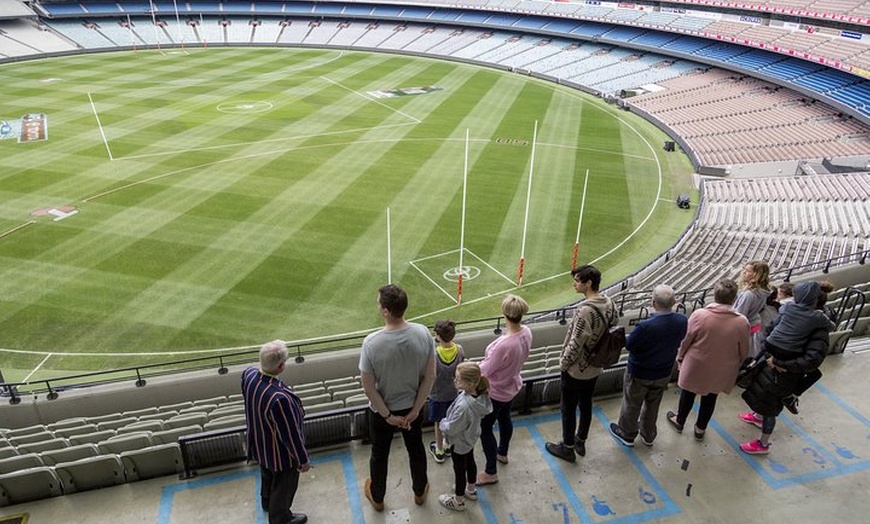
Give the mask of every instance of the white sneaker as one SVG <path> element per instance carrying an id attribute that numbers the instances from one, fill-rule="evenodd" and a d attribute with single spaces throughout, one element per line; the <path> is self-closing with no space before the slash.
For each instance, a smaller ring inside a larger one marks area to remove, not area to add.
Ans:
<path id="1" fill-rule="evenodd" d="M 438 498 L 440 504 L 445 507 L 452 510 L 457 511 L 464 511 L 466 507 L 464 501 L 459 501 L 454 494 L 441 494 Z"/>

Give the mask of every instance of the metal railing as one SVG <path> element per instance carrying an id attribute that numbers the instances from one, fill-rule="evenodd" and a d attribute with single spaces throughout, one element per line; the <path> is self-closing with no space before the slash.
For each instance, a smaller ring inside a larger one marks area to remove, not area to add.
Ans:
<path id="1" fill-rule="evenodd" d="M 170 361 L 163 363 L 143 365 L 22 382 L 0 383 L 0 396 L 9 397 L 9 404 L 20 404 L 23 393 L 36 395 L 45 393 L 47 400 L 56 400 L 60 391 L 133 381 L 137 387 L 144 387 L 150 378 L 211 369 L 222 375 L 228 373 L 228 366 L 247 364 L 257 361 L 259 347 L 238 352 Z M 307 356 L 361 347 L 365 334 L 288 343 L 288 348 L 298 364 L 303 362 Z M 628 290 L 626 283 L 633 275 L 603 291 L 614 300 L 621 317 L 629 311 L 640 311 L 650 304 L 651 290 Z M 787 281 L 797 275 L 820 270 L 826 274 L 832 267 L 852 263 L 865 264 L 870 250 L 865 250 L 853 254 L 835 257 L 826 261 L 798 266 L 772 274 L 772 278 L 782 278 Z M 676 310 L 686 314 L 704 306 L 711 295 L 712 287 L 678 292 Z M 564 325 L 579 301 L 559 308 L 530 313 L 524 323 L 533 324 L 556 321 Z M 488 317 L 457 322 L 460 333 L 492 329 L 494 334 L 502 334 L 503 317 Z"/>

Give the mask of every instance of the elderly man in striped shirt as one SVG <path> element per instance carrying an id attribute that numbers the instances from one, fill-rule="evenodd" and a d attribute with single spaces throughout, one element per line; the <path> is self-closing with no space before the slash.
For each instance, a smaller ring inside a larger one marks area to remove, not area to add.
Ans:
<path id="1" fill-rule="evenodd" d="M 270 524 L 304 524 L 308 520 L 306 514 L 292 513 L 291 508 L 298 486 L 299 474 L 310 469 L 309 457 L 305 445 L 303 426 L 304 411 L 300 400 L 294 392 L 277 377 L 284 371 L 289 352 L 283 341 L 277 340 L 263 345 L 259 353 L 260 369 L 251 366 L 243 372 L 241 388 L 244 398 L 246 417 L 248 459 L 258 462 L 261 469 L 261 495 L 263 509 L 267 512 Z"/>

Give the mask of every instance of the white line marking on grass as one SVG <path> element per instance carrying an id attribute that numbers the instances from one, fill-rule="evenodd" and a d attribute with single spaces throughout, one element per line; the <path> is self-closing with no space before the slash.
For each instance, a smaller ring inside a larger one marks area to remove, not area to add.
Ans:
<path id="1" fill-rule="evenodd" d="M 179 154 L 192 152 L 212 150 L 236 147 L 247 147 L 252 145 L 256 145 L 297 140 L 358 132 L 377 130 L 396 127 L 416 125 L 416 123 L 411 122 L 407 123 L 402 123 L 338 131 L 326 132 L 269 139 L 259 140 L 251 142 L 241 142 L 230 144 L 203 147 L 180 150 L 170 150 L 162 152 L 125 156 L 119 158 L 125 160 L 136 159 Z"/>
<path id="2" fill-rule="evenodd" d="M 570 149 L 578 151 L 587 151 L 591 152 L 616 155 L 629 158 L 633 158 L 643 160 L 657 160 L 653 157 L 651 157 L 626 153 L 621 151 L 609 150 L 605 150 L 594 148 L 583 147 L 574 145 L 566 144 L 540 143 L 539 146 L 543 146 L 564 149 Z"/>
<path id="3" fill-rule="evenodd" d="M 337 86 L 361 97 L 371 102 L 375 103 L 409 119 L 413 120 L 413 121 L 418 124 L 423 122 L 421 120 L 407 114 L 363 93 L 357 91 L 343 85 L 324 76 L 321 77 L 321 78 Z"/>
<path id="4" fill-rule="evenodd" d="M 53 354 L 54 353 L 48 353 L 42 361 L 20 382 L 27 382 L 43 365 Z"/>
<path id="5" fill-rule="evenodd" d="M 511 284 L 515 284 L 512 280 L 485 261 L 470 250 L 466 249 L 467 252 L 478 260 L 488 268 L 493 271 L 499 275 Z"/>
<path id="6" fill-rule="evenodd" d="M 357 140 L 350 142 L 343 142 L 328 144 L 318 144 L 306 146 L 286 148 L 256 153 L 224 159 L 188 167 L 127 184 L 123 186 L 84 198 L 81 202 L 87 202 L 130 188 L 164 178 L 207 167 L 271 155 L 279 155 L 294 151 L 310 150 L 323 148 L 375 143 L 383 143 L 407 141 L 437 141 L 446 142 L 463 140 L 459 138 L 415 138 L 411 139 L 405 138 L 386 138 L 382 139 Z M 398 124 L 402 126 L 411 124 Z"/>
<path id="7" fill-rule="evenodd" d="M 457 304 L 457 300 L 441 286 L 437 283 L 426 273 L 416 266 L 415 262 L 410 262 L 410 265 L 415 269 L 425 278 L 444 294 L 452 301 Z"/>
<path id="8" fill-rule="evenodd" d="M 32 220 L 30 221 L 29 221 L 4 232 L 0 233 L 0 238 L 2 238 L 12 234 L 13 233 L 24 228 L 28 226 L 36 223 L 36 222 Z"/>
<path id="9" fill-rule="evenodd" d="M 95 117 L 98 125 L 99 131 L 101 135 L 109 157 L 110 161 L 114 160 L 112 153 L 110 149 L 109 144 L 102 125 L 101 124 L 99 116 L 93 100 L 92 96 L 89 91 L 87 94 L 89 100 Z"/>

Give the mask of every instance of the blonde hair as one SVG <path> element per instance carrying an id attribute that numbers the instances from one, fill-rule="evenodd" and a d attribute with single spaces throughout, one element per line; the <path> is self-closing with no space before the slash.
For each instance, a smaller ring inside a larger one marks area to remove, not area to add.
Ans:
<path id="1" fill-rule="evenodd" d="M 502 302 L 502 313 L 508 320 L 515 323 L 519 323 L 524 315 L 528 312 L 529 307 L 525 300 L 518 296 L 509 293 Z"/>
<path id="2" fill-rule="evenodd" d="M 489 382 L 487 378 L 481 374 L 480 368 L 478 364 L 473 362 L 466 361 L 459 364 L 456 369 L 456 375 L 459 380 L 474 385 L 474 390 L 476 395 L 487 395 L 489 392 Z"/>

